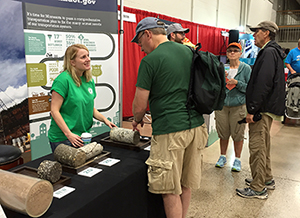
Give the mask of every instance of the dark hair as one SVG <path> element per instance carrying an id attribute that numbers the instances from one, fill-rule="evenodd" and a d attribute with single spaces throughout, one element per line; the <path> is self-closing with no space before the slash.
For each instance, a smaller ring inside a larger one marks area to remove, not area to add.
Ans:
<path id="1" fill-rule="evenodd" d="M 269 30 L 262 28 L 260 29 L 264 32 L 269 31 L 269 36 L 270 40 L 275 40 L 275 36 L 276 36 L 275 32 L 273 32 Z"/>
<path id="2" fill-rule="evenodd" d="M 284 52 L 287 56 L 290 51 L 290 48 L 286 48 L 284 51 Z"/>

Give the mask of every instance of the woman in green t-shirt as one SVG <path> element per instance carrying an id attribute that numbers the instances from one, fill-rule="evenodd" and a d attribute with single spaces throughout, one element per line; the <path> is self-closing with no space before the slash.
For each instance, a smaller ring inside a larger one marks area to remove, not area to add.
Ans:
<path id="1" fill-rule="evenodd" d="M 98 120 L 103 122 L 111 128 L 117 126 L 111 122 L 96 109 L 94 107 L 94 100 L 96 96 L 95 86 L 90 69 L 90 61 L 89 52 L 85 45 L 75 44 L 67 48 L 64 58 L 64 70 L 54 81 L 51 90 L 52 95 L 51 106 L 51 123 L 48 135 L 52 151 L 53 152 L 58 145 L 62 143 L 75 147 L 82 147 L 84 144 L 80 136 L 83 132 L 89 132 L 93 122 L 93 117 Z"/>

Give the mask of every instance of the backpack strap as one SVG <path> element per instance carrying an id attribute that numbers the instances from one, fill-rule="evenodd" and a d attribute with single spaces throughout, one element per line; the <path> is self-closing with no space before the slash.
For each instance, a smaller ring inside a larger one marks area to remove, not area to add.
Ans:
<path id="1" fill-rule="evenodd" d="M 186 106 L 189 112 L 191 110 L 191 106 L 192 98 L 191 99 L 193 86 L 195 72 L 194 65 L 195 60 L 196 56 L 195 58 L 195 53 L 197 50 L 195 51 L 192 47 L 188 46 L 186 47 L 189 47 L 193 54 L 192 61 L 190 76 L 189 86 L 188 90 L 188 94 L 187 99 Z"/>
<path id="2" fill-rule="evenodd" d="M 189 124 L 191 130 L 191 113 L 192 97 L 192 93 L 194 78 L 195 73 L 194 64 L 196 57 L 195 52 L 199 51 L 198 50 L 198 47 L 196 50 L 189 46 L 186 47 L 189 47 L 192 53 L 193 53 L 192 60 L 190 75 L 190 79 L 189 83 L 188 92 L 187 98 L 186 107 L 188 111 L 189 119 Z"/>

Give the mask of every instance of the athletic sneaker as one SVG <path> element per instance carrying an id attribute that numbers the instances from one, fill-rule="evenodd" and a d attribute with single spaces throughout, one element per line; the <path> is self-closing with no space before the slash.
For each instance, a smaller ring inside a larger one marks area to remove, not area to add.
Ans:
<path id="1" fill-rule="evenodd" d="M 268 197 L 267 189 L 265 187 L 262 192 L 257 192 L 253 190 L 250 188 L 245 188 L 241 189 L 236 189 L 238 195 L 245 198 L 254 198 L 263 199 L 267 199 Z"/>
<path id="2" fill-rule="evenodd" d="M 221 155 L 215 166 L 221 168 L 223 168 L 227 161 L 226 162 L 226 157 L 222 156 Z"/>
<path id="3" fill-rule="evenodd" d="M 275 188 L 275 182 L 273 178 L 271 181 L 265 183 L 266 188 L 270 190 L 274 190 Z M 250 186 L 250 184 L 253 180 L 254 179 L 246 178 L 245 181 L 246 185 Z"/>
<path id="4" fill-rule="evenodd" d="M 237 159 L 236 158 L 234 162 L 231 170 L 234 171 L 238 172 L 241 171 L 241 161 Z"/>

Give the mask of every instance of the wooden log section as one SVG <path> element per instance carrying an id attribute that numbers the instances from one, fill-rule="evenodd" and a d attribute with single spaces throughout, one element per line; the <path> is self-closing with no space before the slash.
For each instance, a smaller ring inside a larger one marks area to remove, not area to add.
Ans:
<path id="1" fill-rule="evenodd" d="M 87 160 L 88 160 L 100 154 L 103 150 L 103 146 L 101 144 L 97 144 L 97 142 L 93 142 L 91 143 L 79 148 L 79 150 L 83 151 L 86 155 Z"/>
<path id="2" fill-rule="evenodd" d="M 130 129 L 123 128 L 119 128 L 115 127 L 111 129 L 110 134 L 110 139 L 116 141 L 128 143 L 132 144 L 136 144 L 140 142 L 140 134 L 138 131 L 134 131 Z"/>
<path id="3" fill-rule="evenodd" d="M 14 173 L 8 171 L 0 170 L 0 204 L 12 210 L 22 213 L 26 214 L 32 217 L 38 217 L 43 215 L 47 211 L 51 204 L 53 199 L 53 189 L 52 184 L 48 181 L 28 176 L 22 174 Z"/>
<path id="4" fill-rule="evenodd" d="M 62 167 L 60 163 L 56 161 L 46 160 L 44 160 L 44 161 L 40 163 L 37 173 L 39 178 L 42 179 L 50 181 L 51 183 L 55 183 L 56 182 L 60 179 L 62 172 Z"/>
<path id="5" fill-rule="evenodd" d="M 70 146 L 63 144 L 61 144 L 57 146 L 54 152 L 54 159 L 62 164 L 74 167 L 77 167 L 85 163 L 87 158 L 85 152 L 83 152 L 83 151 Z"/>

